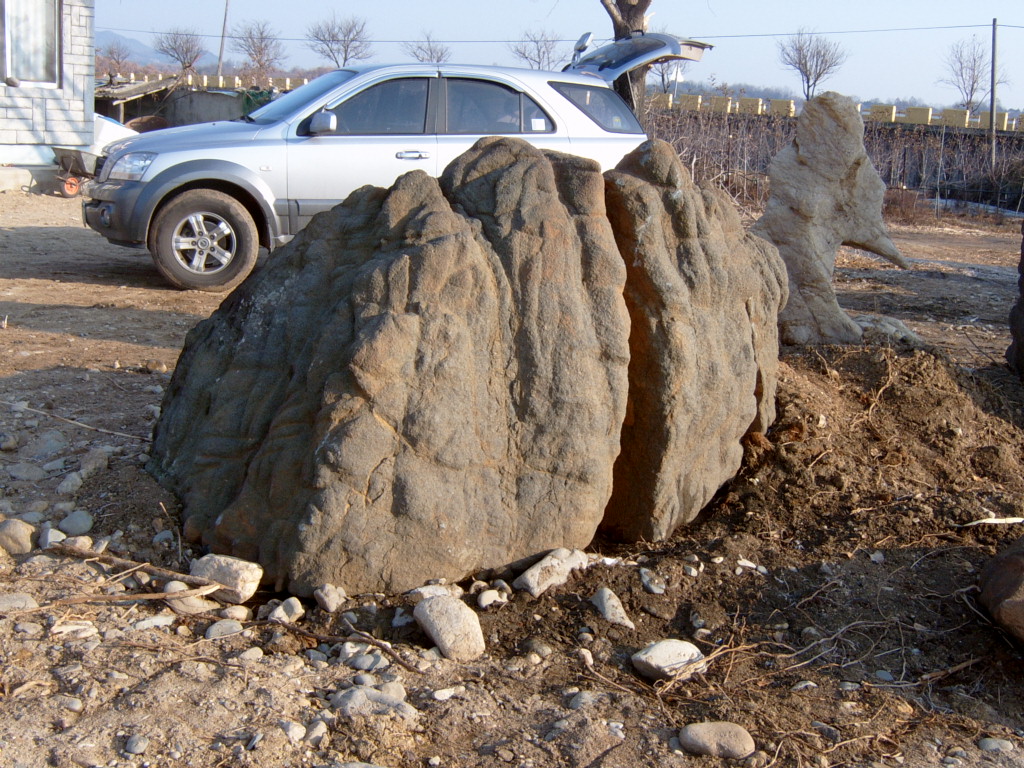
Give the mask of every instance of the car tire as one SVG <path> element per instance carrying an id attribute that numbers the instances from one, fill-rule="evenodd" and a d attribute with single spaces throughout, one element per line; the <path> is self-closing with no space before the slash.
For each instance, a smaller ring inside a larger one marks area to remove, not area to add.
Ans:
<path id="1" fill-rule="evenodd" d="M 168 282 L 177 288 L 216 292 L 231 290 L 242 282 L 256 264 L 259 246 L 258 232 L 252 216 L 242 204 L 227 194 L 213 190 L 195 189 L 183 193 L 161 209 L 155 218 L 151 228 L 150 249 L 157 269 Z"/>

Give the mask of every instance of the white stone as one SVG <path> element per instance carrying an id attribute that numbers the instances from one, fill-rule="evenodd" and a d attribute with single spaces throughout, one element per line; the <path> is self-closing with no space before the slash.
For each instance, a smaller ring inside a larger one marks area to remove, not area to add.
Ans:
<path id="1" fill-rule="evenodd" d="M 340 609 L 347 599 L 347 595 L 345 590 L 330 583 L 326 583 L 315 590 L 313 595 L 319 607 L 328 613 L 335 613 Z"/>
<path id="2" fill-rule="evenodd" d="M 208 627 L 204 635 L 207 640 L 212 640 L 230 636 L 241 633 L 244 630 L 242 624 L 236 620 L 232 619 L 224 619 L 215 622 Z"/>
<path id="3" fill-rule="evenodd" d="M 127 740 L 125 748 L 126 752 L 133 755 L 140 755 L 145 753 L 149 746 L 150 742 L 149 738 L 140 734 L 133 734 Z"/>
<path id="4" fill-rule="evenodd" d="M 107 469 L 109 462 L 109 455 L 107 451 L 101 448 L 91 450 L 82 457 L 78 474 L 85 480 L 100 471 Z"/>
<path id="5" fill-rule="evenodd" d="M 83 483 L 83 478 L 79 472 L 74 471 L 67 474 L 64 478 L 58 485 L 55 492 L 62 495 L 68 495 L 76 493 L 81 487 Z"/>
<path id="6" fill-rule="evenodd" d="M 506 594 L 495 589 L 484 589 L 477 597 L 477 603 L 478 607 L 485 610 L 493 606 L 498 606 L 507 604 L 508 598 Z"/>
<path id="7" fill-rule="evenodd" d="M 426 599 L 419 603 L 414 610 L 414 616 L 420 626 L 437 646 L 446 658 L 458 661 L 469 661 L 477 658 L 483 654 L 486 648 L 478 616 L 473 610 L 459 599 L 449 596 L 440 596 Z"/>
<path id="8" fill-rule="evenodd" d="M 252 610 L 242 605 L 230 605 L 220 611 L 220 615 L 226 619 L 232 619 L 240 622 L 252 620 Z"/>
<path id="9" fill-rule="evenodd" d="M 0 522 L 0 547 L 10 554 L 15 555 L 28 554 L 33 548 L 33 539 L 36 535 L 35 527 L 21 520 L 15 519 L 9 519 Z"/>
<path id="10" fill-rule="evenodd" d="M 306 733 L 306 728 L 299 723 L 293 721 L 281 720 L 279 725 L 291 743 L 296 743 L 301 742 Z"/>
<path id="11" fill-rule="evenodd" d="M 457 585 L 429 584 L 410 590 L 405 594 L 415 603 L 433 597 L 450 596 L 456 598 L 461 598 L 463 594 L 462 588 Z"/>
<path id="12" fill-rule="evenodd" d="M 203 597 L 192 596 L 178 599 L 166 599 L 166 603 L 177 613 L 185 615 L 192 615 L 219 610 L 219 604 Z M 180 581 L 172 580 L 165 584 L 163 591 L 169 594 L 185 591 L 191 589 L 189 585 Z"/>
<path id="13" fill-rule="evenodd" d="M 683 749 L 693 754 L 734 759 L 744 759 L 755 751 L 756 745 L 750 733 L 740 725 L 727 722 L 704 722 L 686 725 L 679 733 L 679 741 Z"/>
<path id="14" fill-rule="evenodd" d="M 140 620 L 132 625 L 133 629 L 140 631 L 145 630 L 166 627 L 174 623 L 178 619 L 172 614 L 159 614 L 159 615 Z"/>
<path id="15" fill-rule="evenodd" d="M 291 597 L 283 601 L 270 612 L 267 616 L 268 620 L 288 624 L 294 623 L 305 614 L 305 610 L 298 598 Z"/>
<path id="16" fill-rule="evenodd" d="M 15 592 L 8 593 L 0 593 L 0 613 L 10 613 L 28 610 L 33 610 L 39 607 L 33 596 L 27 593 Z"/>
<path id="17" fill-rule="evenodd" d="M 259 564 L 226 555 L 209 554 L 192 562 L 190 569 L 191 575 L 202 578 L 224 585 L 224 589 L 219 590 L 212 595 L 216 598 L 233 603 L 244 603 L 254 595 L 263 577 L 263 568 Z"/>
<path id="18" fill-rule="evenodd" d="M 329 699 L 330 704 L 341 716 L 352 717 L 382 715 L 397 715 L 408 721 L 419 719 L 417 710 L 404 701 L 398 698 L 369 687 L 357 686 L 334 694 Z M 446 598 L 431 598 L 435 600 Z"/>
<path id="19" fill-rule="evenodd" d="M 327 724 L 322 720 L 314 720 L 306 729 L 302 740 L 314 747 L 319 747 L 328 734 L 329 730 Z"/>
<path id="20" fill-rule="evenodd" d="M 64 518 L 58 525 L 59 530 L 69 536 L 81 536 L 89 533 L 93 527 L 94 521 L 92 515 L 87 511 L 83 509 L 77 509 Z"/>
<path id="21" fill-rule="evenodd" d="M 562 547 L 551 552 L 541 560 L 521 574 L 513 583 L 514 588 L 528 591 L 533 597 L 537 597 L 551 587 L 565 584 L 573 570 L 582 569 L 588 567 L 589 561 L 585 553 L 580 550 L 569 550 Z"/>
<path id="22" fill-rule="evenodd" d="M 618 596 L 610 589 L 602 586 L 591 599 L 591 603 L 597 608 L 605 620 L 613 624 L 624 626 L 630 629 L 635 629 L 635 625 L 628 616 Z"/>
<path id="23" fill-rule="evenodd" d="M 244 661 L 257 661 L 263 658 L 264 654 L 263 650 L 258 646 L 254 646 L 237 655 L 237 659 Z"/>
<path id="24" fill-rule="evenodd" d="M 704 655 L 696 646 L 688 642 L 675 639 L 667 639 L 652 644 L 634 654 L 631 658 L 634 667 L 640 674 L 649 679 L 676 679 L 685 680 L 705 670 Z"/>
<path id="25" fill-rule="evenodd" d="M 38 545 L 40 549 L 46 549 L 61 543 L 67 538 L 66 534 L 58 529 L 52 528 L 47 525 L 39 532 Z"/>

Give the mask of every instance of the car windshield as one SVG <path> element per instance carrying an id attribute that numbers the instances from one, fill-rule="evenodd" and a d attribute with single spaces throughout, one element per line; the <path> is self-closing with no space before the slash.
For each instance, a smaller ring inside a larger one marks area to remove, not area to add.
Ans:
<path id="1" fill-rule="evenodd" d="M 348 70 L 337 70 L 321 76 L 281 96 L 249 114 L 246 119 L 259 124 L 271 124 L 290 117 L 297 111 L 301 110 L 309 104 L 355 76 L 356 72 Z"/>

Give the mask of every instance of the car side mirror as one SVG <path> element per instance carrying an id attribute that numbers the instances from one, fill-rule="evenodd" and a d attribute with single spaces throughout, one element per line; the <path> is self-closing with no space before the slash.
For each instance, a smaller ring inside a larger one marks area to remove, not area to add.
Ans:
<path id="1" fill-rule="evenodd" d="M 335 113 L 330 111 L 321 111 L 314 114 L 311 122 L 309 131 L 311 135 L 332 134 L 337 131 L 337 117 Z"/>
<path id="2" fill-rule="evenodd" d="M 592 33 L 589 32 L 585 33 L 579 38 L 574 47 L 574 54 L 572 58 L 572 65 L 575 65 L 589 46 L 592 40 Z"/>

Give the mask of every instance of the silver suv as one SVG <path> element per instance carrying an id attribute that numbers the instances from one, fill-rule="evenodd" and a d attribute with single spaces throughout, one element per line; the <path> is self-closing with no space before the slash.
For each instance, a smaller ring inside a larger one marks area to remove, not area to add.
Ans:
<path id="1" fill-rule="evenodd" d="M 239 284 L 254 267 L 260 245 L 271 248 L 286 242 L 317 213 L 333 207 L 362 185 L 390 186 L 401 173 L 419 168 L 434 177 L 484 135 L 516 135 L 541 148 L 589 157 L 610 168 L 645 138 L 644 131 L 624 101 L 611 89 L 611 82 L 632 69 L 659 60 L 677 58 L 698 60 L 707 45 L 662 34 L 637 35 L 584 54 L 590 36 L 581 38 L 574 61 L 562 72 L 444 64 L 373 65 L 347 68 L 328 73 L 238 120 L 180 127 L 148 133 L 109 145 L 98 166 L 96 180 L 84 186 L 83 216 L 88 225 L 114 243 L 148 248 L 163 278 L 178 288 L 223 292 Z"/>

